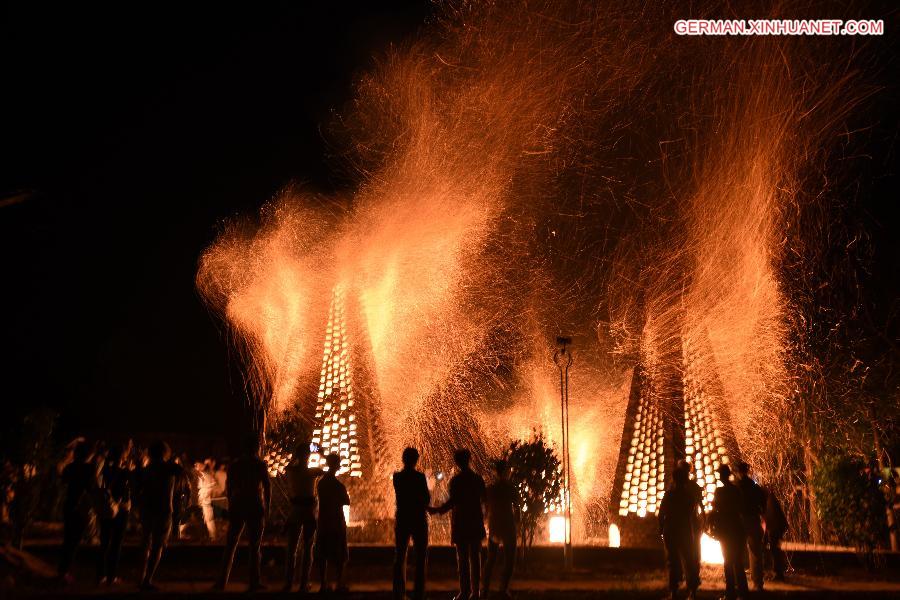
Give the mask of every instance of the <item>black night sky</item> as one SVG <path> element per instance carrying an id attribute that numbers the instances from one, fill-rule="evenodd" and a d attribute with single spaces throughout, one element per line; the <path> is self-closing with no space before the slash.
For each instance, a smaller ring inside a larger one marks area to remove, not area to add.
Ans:
<path id="1" fill-rule="evenodd" d="M 374 55 L 414 34 L 430 15 L 428 3 L 273 2 L 237 5 L 217 3 L 7 3 L 2 20 L 0 67 L 3 82 L 0 187 L 6 205 L 0 208 L 3 356 L 0 365 L 0 398 L 11 418 L 40 403 L 58 408 L 68 429 L 221 432 L 241 400 L 229 384 L 226 351 L 214 318 L 202 304 L 192 284 L 199 254 L 212 240 L 222 219 L 239 213 L 252 214 L 283 185 L 295 180 L 325 191 L 346 184 L 328 165 L 322 125 L 351 98 L 354 78 L 371 66 Z M 19 191 L 32 193 L 19 202 L 14 197 Z"/>
<path id="2" fill-rule="evenodd" d="M 6 3 L 0 23 L 0 79 L 2 86 L 0 197 L 0 325 L 4 349 L 0 362 L 0 396 L 5 414 L 14 417 L 41 403 L 59 409 L 67 429 L 220 433 L 242 402 L 228 380 L 227 352 L 214 316 L 207 312 L 193 286 L 198 258 L 227 216 L 253 213 L 280 188 L 294 180 L 327 192 L 349 184 L 331 165 L 321 128 L 351 99 L 354 79 L 389 45 L 412 37 L 430 18 L 428 2 L 353 3 L 349 2 L 179 3 Z M 878 255 L 872 276 L 883 311 L 897 300 L 898 241 L 895 232 L 896 162 L 896 89 L 892 87 L 879 104 L 885 115 L 873 139 L 874 193 L 865 201 Z M 883 65 L 886 81 L 897 64 L 889 57 Z"/>

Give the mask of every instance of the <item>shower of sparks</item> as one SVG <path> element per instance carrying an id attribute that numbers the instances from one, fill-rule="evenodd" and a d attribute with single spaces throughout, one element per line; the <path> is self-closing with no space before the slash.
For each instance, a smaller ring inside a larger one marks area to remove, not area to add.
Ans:
<path id="1" fill-rule="evenodd" d="M 332 201 L 290 188 L 266 205 L 259 222 L 230 222 L 201 259 L 197 282 L 204 299 L 223 317 L 246 367 L 248 397 L 273 420 L 298 405 L 325 450 L 341 453 L 343 469 L 360 475 L 351 419 L 366 397 L 376 398 L 381 456 L 393 463 L 407 444 L 420 448 L 425 467 L 446 471 L 455 447 L 471 447 L 478 467 L 515 439 L 541 428 L 551 443 L 560 443 L 558 374 L 550 358 L 555 335 L 573 335 L 575 356 L 570 385 L 573 526 L 576 537 L 595 535 L 604 526 L 632 368 L 638 362 L 671 375 L 654 382 L 661 394 L 677 383 L 688 391 L 680 421 L 690 433 L 695 478 L 709 491 L 711 468 L 725 458 L 715 432 L 716 410 L 730 419 L 743 454 L 764 478 L 770 475 L 772 446 L 795 395 L 801 305 L 791 300 L 797 281 L 786 281 L 782 265 L 814 240 L 788 226 L 802 203 L 820 201 L 803 191 L 807 180 L 829 180 L 822 164 L 843 121 L 862 99 L 852 68 L 834 68 L 818 39 L 677 38 L 670 29 L 684 11 L 664 4 L 652 14 L 640 3 L 598 6 L 575 2 L 447 2 L 426 34 L 385 56 L 358 84 L 355 103 L 336 125 L 335 146 L 360 184 L 350 198 Z M 654 454 L 659 416 L 647 405 L 635 430 L 633 471 L 622 496 L 621 510 L 655 511 L 667 474 Z M 352 332 L 364 364 L 348 365 L 336 330 Z M 687 356 L 693 366 L 690 382 L 673 380 Z M 778 4 L 782 16 L 805 11 L 805 4 Z M 713 2 L 693 9 L 707 16 L 723 9 Z M 359 372 L 372 394 L 349 382 Z"/>

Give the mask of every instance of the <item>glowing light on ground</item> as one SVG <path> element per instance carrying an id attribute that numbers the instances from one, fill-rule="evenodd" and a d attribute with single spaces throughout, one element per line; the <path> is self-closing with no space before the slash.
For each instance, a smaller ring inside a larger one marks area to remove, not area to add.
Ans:
<path id="1" fill-rule="evenodd" d="M 720 542 L 712 538 L 708 534 L 704 533 L 701 536 L 701 542 L 700 546 L 701 552 L 701 562 L 708 564 L 719 565 L 724 564 L 724 559 Z"/>
<path id="2" fill-rule="evenodd" d="M 548 541 L 553 544 L 562 544 L 566 542 L 566 523 L 567 519 L 561 515 L 551 515 L 548 520 Z"/>
<path id="3" fill-rule="evenodd" d="M 621 544 L 621 540 L 619 527 L 615 524 L 610 524 L 608 532 L 608 546 L 612 548 L 619 548 Z"/>

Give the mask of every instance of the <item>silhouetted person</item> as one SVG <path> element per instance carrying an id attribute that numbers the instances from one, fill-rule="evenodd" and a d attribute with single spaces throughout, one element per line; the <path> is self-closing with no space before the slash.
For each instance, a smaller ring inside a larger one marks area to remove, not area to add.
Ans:
<path id="1" fill-rule="evenodd" d="M 746 535 L 746 546 L 749 551 L 751 577 L 755 590 L 763 590 L 763 580 L 764 552 L 763 543 L 764 533 L 762 523 L 762 519 L 766 509 L 766 499 L 764 490 L 750 477 L 750 466 L 745 462 L 740 462 L 737 466 L 737 480 L 736 484 L 742 494 L 743 506 L 742 511 Z"/>
<path id="2" fill-rule="evenodd" d="M 142 470 L 140 485 L 140 509 L 144 554 L 143 566 L 140 587 L 145 590 L 156 590 L 152 582 L 157 570 L 164 550 L 172 530 L 174 493 L 177 480 L 181 475 L 181 467 L 169 460 L 172 451 L 165 442 L 157 441 L 149 447 L 149 464 Z"/>
<path id="3" fill-rule="evenodd" d="M 739 489 L 729 480 L 732 470 L 726 465 L 721 465 L 717 470 L 722 486 L 716 488 L 710 518 L 714 536 L 720 542 L 724 559 L 725 599 L 732 600 L 737 597 L 746 597 L 748 592 L 747 580 L 743 565 L 744 549 L 746 545 L 746 535 L 743 516 L 743 498 Z"/>
<path id="4" fill-rule="evenodd" d="M 508 462 L 499 460 L 494 463 L 496 479 L 486 490 L 488 519 L 488 552 L 484 572 L 482 597 L 488 597 L 493 569 L 501 544 L 504 552 L 504 566 L 499 589 L 500 597 L 509 598 L 509 587 L 515 563 L 517 540 L 517 532 L 514 508 L 517 496 L 515 488 L 509 479 L 510 471 Z"/>
<path id="5" fill-rule="evenodd" d="M 191 505 L 192 496 L 191 479 L 192 470 L 186 454 L 182 454 L 182 456 L 173 458 L 172 462 L 178 466 L 179 468 L 173 495 L 172 535 L 175 540 L 179 540 L 181 535 L 181 529 L 182 521 L 184 521 Z"/>
<path id="6" fill-rule="evenodd" d="M 66 492 L 63 505 L 64 534 L 60 560 L 58 568 L 59 577 L 67 584 L 71 578 L 69 572 L 78 546 L 81 542 L 88 526 L 94 501 L 94 494 L 97 487 L 97 467 L 91 460 L 92 456 L 91 448 L 85 441 L 79 441 L 72 450 L 71 461 L 62 468 L 61 479 L 66 486 Z"/>
<path id="7" fill-rule="evenodd" d="M 454 460 L 458 468 L 458 473 L 451 478 L 449 485 L 449 498 L 444 504 L 431 511 L 442 514 L 452 510 L 451 523 L 451 542 L 456 546 L 458 565 L 460 594 L 455 598 L 462 600 L 478 598 L 480 579 L 480 551 L 482 542 L 486 536 L 483 518 L 482 506 L 486 498 L 485 483 L 481 476 L 472 471 L 469 465 L 471 458 L 469 450 L 461 449 L 454 452 Z"/>
<path id="8" fill-rule="evenodd" d="M 676 598 L 682 576 L 686 581 L 689 597 L 693 599 L 700 584 L 700 559 L 696 539 L 700 535 L 698 515 L 702 508 L 702 493 L 698 485 L 689 479 L 690 466 L 682 461 L 676 468 L 673 475 L 673 483 L 666 492 L 660 504 L 658 513 L 659 529 L 664 541 L 669 579 L 670 598 Z"/>
<path id="9" fill-rule="evenodd" d="M 424 473 L 415 469 L 420 455 L 415 448 L 405 448 L 402 454 L 403 470 L 393 473 L 393 484 L 396 502 L 395 527 L 395 551 L 393 581 L 394 598 L 401 600 L 405 597 L 406 583 L 406 562 L 409 542 L 412 538 L 415 555 L 415 577 L 413 599 L 418 600 L 424 599 L 428 544 L 428 533 L 427 510 L 430 503 L 430 495 Z"/>
<path id="10" fill-rule="evenodd" d="M 228 582 L 233 564 L 235 553 L 242 534 L 246 528 L 248 535 L 249 563 L 249 590 L 254 591 L 266 588 L 260 580 L 261 545 L 266 516 L 270 507 L 271 489 L 267 465 L 259 456 L 259 438 L 254 433 L 244 438 L 242 454 L 232 463 L 228 473 L 227 490 L 229 524 L 221 574 L 213 589 L 223 590 Z"/>
<path id="11" fill-rule="evenodd" d="M 130 515 L 132 496 L 132 473 L 125 465 L 126 453 L 122 446 L 113 446 L 109 450 L 105 464 L 101 472 L 101 481 L 109 511 L 106 515 L 99 515 L 100 547 L 97 569 L 97 583 L 117 583 L 116 577 L 122 546 Z"/>
<path id="12" fill-rule="evenodd" d="M 780 503 L 772 490 L 768 490 L 766 496 L 766 503 L 765 520 L 766 534 L 769 550 L 772 556 L 773 568 L 776 581 L 784 581 L 787 568 L 787 560 L 784 552 L 781 547 L 782 540 L 788 529 L 788 523 Z"/>
<path id="13" fill-rule="evenodd" d="M 308 591 L 310 569 L 312 560 L 312 547 L 317 525 L 317 503 L 315 495 L 316 480 L 324 472 L 320 469 L 310 469 L 308 465 L 310 449 L 308 444 L 300 444 L 294 451 L 291 461 L 285 470 L 291 505 L 291 510 L 287 523 L 287 549 L 284 591 L 290 591 L 295 577 L 297 555 L 302 538 L 302 549 L 300 591 L 304 593 Z"/>
<path id="14" fill-rule="evenodd" d="M 319 508 L 315 549 L 316 560 L 320 575 L 320 592 L 327 591 L 327 569 L 329 564 L 335 566 L 338 592 L 345 590 L 344 579 L 344 567 L 348 558 L 347 527 L 343 508 L 351 503 L 345 486 L 336 478 L 341 465 L 341 458 L 336 454 L 329 454 L 326 458 L 327 470 L 317 482 L 316 491 Z"/>

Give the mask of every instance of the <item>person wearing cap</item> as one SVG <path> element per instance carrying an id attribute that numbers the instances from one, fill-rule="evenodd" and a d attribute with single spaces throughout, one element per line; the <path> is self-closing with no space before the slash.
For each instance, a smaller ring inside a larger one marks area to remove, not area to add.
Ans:
<path id="1" fill-rule="evenodd" d="M 748 586 L 743 564 L 744 551 L 746 540 L 743 512 L 743 500 L 741 492 L 735 484 L 730 481 L 731 471 L 728 465 L 722 464 L 717 470 L 721 486 L 716 488 L 710 516 L 711 535 L 720 542 L 724 559 L 725 599 L 746 598 L 748 593 Z"/>

